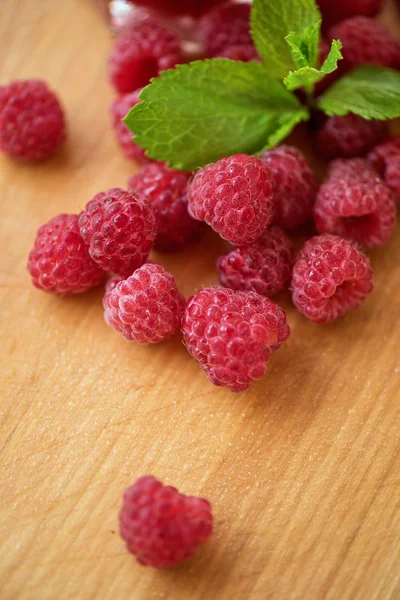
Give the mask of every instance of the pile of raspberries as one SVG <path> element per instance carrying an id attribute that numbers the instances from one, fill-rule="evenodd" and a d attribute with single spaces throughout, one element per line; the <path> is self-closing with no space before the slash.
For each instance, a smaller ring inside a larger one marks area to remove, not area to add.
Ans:
<path id="1" fill-rule="evenodd" d="M 178 34 L 157 12 L 152 12 L 125 27 L 116 38 L 109 60 L 110 79 L 119 95 L 111 106 L 112 125 L 124 155 L 143 166 L 127 183 L 127 189 L 115 188 L 96 194 L 78 214 L 60 214 L 40 227 L 28 259 L 28 269 L 34 285 L 42 291 L 63 295 L 79 294 L 106 281 L 103 302 L 105 322 L 128 340 L 141 344 L 159 343 L 181 330 L 187 351 L 196 359 L 212 383 L 235 392 L 243 391 L 264 375 L 271 356 L 289 338 L 290 330 L 284 311 L 270 298 L 289 287 L 295 307 L 306 317 L 318 323 L 329 323 L 358 307 L 373 289 L 373 271 L 365 251 L 386 244 L 396 225 L 396 202 L 400 202 L 400 136 L 390 137 L 388 123 L 364 120 L 352 114 L 342 117 L 315 116 L 316 129 L 309 133 L 317 153 L 331 161 L 321 185 L 302 151 L 286 144 L 256 156 L 241 154 L 226 157 L 193 173 L 174 170 L 147 157 L 121 119 L 139 101 L 140 90 L 151 78 L 185 60 Z M 207 500 L 186 496 L 150 477 L 144 477 L 126 491 L 120 516 L 121 536 L 140 563 L 164 568 L 190 556 L 212 533 L 212 514 Z M 63 143 L 66 136 L 64 112 L 57 98 L 42 80 L 26 80 L 0 86 L 0 149 L 11 157 L 33 162 L 50 157 Z M 321 47 L 323 55 L 331 38 L 342 40 L 344 59 L 330 81 L 360 64 L 374 63 L 400 70 L 400 45 L 383 26 L 371 18 L 381 9 L 381 0 L 319 0 L 326 38 Z M 204 57 L 222 56 L 235 60 L 259 60 L 249 33 L 249 4 L 212 1 L 168 2 L 143 0 L 139 3 L 161 11 L 167 4 L 170 13 L 190 12 L 202 37 Z M 195 239 L 200 238 L 208 225 L 232 246 L 215 260 L 220 285 L 203 288 L 186 300 L 178 290 L 173 275 L 148 258 L 152 249 L 162 252 L 181 252 Z M 293 230 L 313 220 L 316 232 L 296 255 L 290 238 Z"/>

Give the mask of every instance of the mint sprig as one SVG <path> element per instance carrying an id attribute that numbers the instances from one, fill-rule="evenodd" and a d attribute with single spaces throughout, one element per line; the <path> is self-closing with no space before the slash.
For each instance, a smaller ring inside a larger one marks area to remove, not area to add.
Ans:
<path id="1" fill-rule="evenodd" d="M 337 82 L 315 101 L 313 95 L 315 84 L 337 68 L 338 61 L 342 58 L 340 40 L 333 41 L 330 52 L 322 66 L 318 68 L 321 16 L 314 0 L 254 0 L 251 16 L 252 37 L 263 62 L 243 62 L 226 59 L 210 59 L 177 66 L 174 70 L 165 71 L 141 92 L 140 101 L 123 120 L 135 135 L 135 142 L 145 149 L 149 157 L 166 162 L 173 168 L 191 170 L 225 156 L 240 152 L 256 154 L 281 142 L 299 122 L 310 118 L 310 109 L 316 107 L 329 115 L 345 115 L 351 112 L 364 117 L 384 120 L 400 116 L 400 73 L 391 70 L 373 66 L 360 67 Z M 303 87 L 307 93 L 309 106 L 302 105 L 292 91 Z"/>

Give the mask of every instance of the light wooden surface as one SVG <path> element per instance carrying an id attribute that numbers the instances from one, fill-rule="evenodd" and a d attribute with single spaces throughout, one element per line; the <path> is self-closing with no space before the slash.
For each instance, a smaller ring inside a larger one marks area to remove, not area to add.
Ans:
<path id="1" fill-rule="evenodd" d="M 109 127 L 107 108 L 113 94 L 106 81 L 105 59 L 110 43 L 108 31 L 93 7 L 82 0 L 0 0 L 1 84 L 12 78 L 42 76 L 60 93 L 67 110 L 70 135 L 65 150 L 45 164 L 33 167 L 14 163 L 0 156 L 1 238 L 1 483 L 1 552 L 0 597 L 4 600 L 248 600 L 395 600 L 400 598 L 400 353 L 399 330 L 400 286 L 400 227 L 387 247 L 370 254 L 376 271 L 376 290 L 359 311 L 330 326 L 317 326 L 296 313 L 285 294 L 278 299 L 287 310 L 293 333 L 289 342 L 271 361 L 267 377 L 239 396 L 211 386 L 178 338 L 147 349 L 130 344 L 103 323 L 100 290 L 65 300 L 35 291 L 24 267 L 37 227 L 59 212 L 78 212 L 94 193 L 112 186 L 124 186 L 134 167 L 120 155 Z M 117 516 L 123 489 L 141 475 L 151 473 L 187 493 L 204 495 L 214 504 L 215 534 L 194 559 L 176 568 L 158 572 L 138 566 L 126 550 L 117 532 Z M 216 281 L 213 261 L 223 246 L 211 235 L 181 255 L 155 257 L 175 274 L 184 294 Z M 394 28 L 396 22 L 388 8 L 386 17 Z"/>

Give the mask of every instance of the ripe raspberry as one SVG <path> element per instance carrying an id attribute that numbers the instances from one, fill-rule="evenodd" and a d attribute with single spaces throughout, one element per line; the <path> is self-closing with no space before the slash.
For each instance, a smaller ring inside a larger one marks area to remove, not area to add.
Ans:
<path id="1" fill-rule="evenodd" d="M 369 17 L 375 16 L 380 10 L 384 0 L 317 0 L 322 14 L 324 28 L 329 27 L 335 23 L 342 21 L 356 15 L 363 15 Z"/>
<path id="2" fill-rule="evenodd" d="M 210 57 L 218 55 L 228 47 L 240 45 L 252 45 L 252 41 L 250 33 L 250 10 L 251 8 L 249 4 L 231 4 L 228 2 L 215 8 L 202 17 L 200 24 L 200 30 L 203 37 L 206 53 Z"/>
<path id="3" fill-rule="evenodd" d="M 111 291 L 107 291 L 103 300 L 103 305 L 105 309 L 104 317 L 107 324 L 113 327 L 127 339 L 142 344 L 157 343 L 166 339 L 178 331 L 185 304 L 184 298 L 177 290 L 174 277 L 160 265 L 148 262 L 138 269 L 128 278 L 119 282 Z M 112 288 L 113 284 L 108 287 Z"/>
<path id="4" fill-rule="evenodd" d="M 0 87 L 0 149 L 11 157 L 31 162 L 39 161 L 48 157 L 54 153 L 65 140 L 65 125 L 63 112 L 60 104 L 53 92 L 49 90 L 45 82 L 33 79 L 13 82 Z"/>
<path id="5" fill-rule="evenodd" d="M 129 129 L 122 120 L 134 106 L 140 102 L 139 97 L 141 89 L 139 89 L 114 100 L 110 107 L 110 111 L 112 119 L 112 123 L 118 142 L 127 158 L 134 160 L 140 164 L 144 164 L 154 162 L 156 162 L 146 156 L 144 149 L 143 149 L 133 141 L 134 134 Z"/>
<path id="6" fill-rule="evenodd" d="M 312 212 L 317 190 L 317 183 L 311 167 L 302 152 L 294 147 L 284 145 L 263 153 L 262 158 L 272 174 L 275 186 L 275 212 L 274 223 L 284 229 L 292 229 L 312 219 Z"/>
<path id="7" fill-rule="evenodd" d="M 387 186 L 392 190 L 394 197 L 400 205 L 400 135 L 390 138 L 385 142 L 375 147 L 368 156 L 369 161 L 383 178 Z"/>
<path id="8" fill-rule="evenodd" d="M 216 56 L 244 62 L 255 61 L 260 61 L 260 58 L 254 46 L 250 44 L 244 45 L 237 45 L 227 46 Z"/>
<path id="9" fill-rule="evenodd" d="M 120 275 L 128 276 L 145 262 L 152 247 L 156 232 L 156 223 L 153 211 L 146 200 L 137 195 L 118 188 L 113 188 L 105 192 L 98 193 L 86 206 L 79 216 L 79 225 L 82 238 L 89 247 L 90 256 L 103 270 L 113 272 Z"/>
<path id="10" fill-rule="evenodd" d="M 123 500 L 123 505 L 119 515 L 121 536 L 124 540 L 130 553 L 134 555 L 140 564 L 160 568 L 176 564 L 187 558 L 191 557 L 196 551 L 211 535 L 213 527 L 213 520 L 210 503 L 202 498 L 182 495 L 176 488 L 164 485 L 152 476 L 146 476 L 138 479 L 135 484 L 126 489 Z"/>
<path id="11" fill-rule="evenodd" d="M 328 33 L 329 40 L 338 39 L 343 43 L 342 53 L 344 58 L 338 64 L 340 73 L 343 73 L 356 67 L 362 64 L 374 64 L 395 69 L 400 68 L 400 43 L 394 39 L 386 26 L 370 18 L 361 16 L 358 16 L 348 19 L 332 27 Z"/>
<path id="12" fill-rule="evenodd" d="M 350 239 L 368 248 L 380 246 L 388 240 L 395 226 L 395 207 L 391 192 L 379 177 L 377 172 L 372 168 L 366 160 L 365 159 L 337 160 L 332 162 L 325 181 L 319 190 L 314 210 L 315 223 L 319 233 L 333 233 L 345 238 Z"/>
<path id="13" fill-rule="evenodd" d="M 180 45 L 176 35 L 156 20 L 149 20 L 135 23 L 135 27 L 125 28 L 115 41 L 113 49 L 109 59 L 110 78 L 117 91 L 123 94 L 136 90 L 148 84 L 153 77 L 157 77 L 160 72 L 171 68 L 183 61 Z"/>
<path id="14" fill-rule="evenodd" d="M 217 268 L 221 285 L 239 291 L 252 291 L 262 295 L 271 297 L 283 289 L 290 278 L 294 255 L 292 244 L 286 234 L 278 227 L 274 226 L 269 229 L 253 244 L 233 248 L 224 255 L 219 257 L 217 261 Z"/>
<path id="15" fill-rule="evenodd" d="M 349 158 L 363 156 L 376 144 L 383 140 L 389 134 L 389 128 L 387 122 L 374 120 L 366 120 L 359 116 L 351 113 L 345 116 L 335 116 L 324 119 L 321 125 L 315 135 L 314 141 L 318 154 L 328 159 L 339 158 Z"/>
<path id="16" fill-rule="evenodd" d="M 161 12 L 173 15 L 188 14 L 196 17 L 207 12 L 215 5 L 220 4 L 227 0 L 176 0 L 167 2 L 164 0 L 131 0 L 140 6 L 144 6 Z"/>
<path id="17" fill-rule="evenodd" d="M 260 237 L 271 222 L 273 215 L 274 185 L 272 175 L 264 162 L 260 158 L 243 154 L 238 154 L 220 160 L 201 169 L 197 172 L 188 187 L 189 213 L 196 219 L 207 222 L 222 237 L 233 244 L 240 245 L 251 243 Z"/>
<path id="18" fill-rule="evenodd" d="M 218 286 L 202 289 L 188 300 L 182 321 L 182 327 L 185 344 L 190 354 L 199 361 L 200 365 L 214 385 L 223 386 L 234 392 L 244 391 L 249 388 L 253 380 L 257 380 L 263 376 L 272 351 L 277 349 L 289 338 L 290 332 L 284 311 L 272 301 L 254 292 L 237 292 Z"/>
<path id="19" fill-rule="evenodd" d="M 57 294 L 70 295 L 81 293 L 97 285 L 102 281 L 104 273 L 93 261 L 89 256 L 88 249 L 80 236 L 78 224 L 78 215 L 60 214 L 39 228 L 33 248 L 29 254 L 27 267 L 35 286 L 44 291 Z"/>
<path id="20" fill-rule="evenodd" d="M 129 180 L 129 188 L 145 197 L 153 208 L 157 224 L 157 234 L 154 245 L 157 250 L 164 251 L 180 250 L 187 246 L 195 236 L 199 234 L 202 228 L 202 223 L 193 219 L 188 212 L 187 187 L 191 174 L 171 169 L 159 164 L 152 164 L 144 167 Z"/>
<path id="21" fill-rule="evenodd" d="M 368 257 L 360 251 L 354 243 L 333 235 L 326 234 L 310 238 L 300 252 L 294 265 L 292 281 L 293 301 L 299 311 L 312 320 L 321 323 L 328 323 L 340 317 L 359 306 L 373 288 L 373 274 Z"/>

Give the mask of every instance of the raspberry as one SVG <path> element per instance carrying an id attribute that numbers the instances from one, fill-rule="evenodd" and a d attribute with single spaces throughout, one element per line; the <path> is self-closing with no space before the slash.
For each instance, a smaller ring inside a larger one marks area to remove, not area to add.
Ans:
<path id="1" fill-rule="evenodd" d="M 321 323 L 328 323 L 340 317 L 359 306 L 373 288 L 373 274 L 368 257 L 360 251 L 354 243 L 333 235 L 326 234 L 310 238 L 300 252 L 294 265 L 292 281 L 293 301 L 299 311 L 312 320 Z"/>
<path id="2" fill-rule="evenodd" d="M 274 226 L 267 230 L 254 244 L 233 248 L 217 260 L 217 268 L 221 285 L 239 291 L 252 291 L 265 296 L 273 296 L 282 289 L 290 278 L 294 255 L 292 245 L 286 234 L 278 227 Z"/>
<path id="3" fill-rule="evenodd" d="M 130 553 L 134 555 L 140 564 L 160 568 L 176 564 L 187 558 L 191 557 L 202 544 L 210 537 L 213 527 L 213 520 L 210 503 L 206 499 L 180 494 L 176 488 L 164 485 L 152 476 L 146 476 L 138 479 L 135 484 L 126 489 L 123 500 L 123 505 L 119 515 L 121 536 L 124 540 Z"/>
<path id="4" fill-rule="evenodd" d="M 400 205 L 400 135 L 390 138 L 385 142 L 375 147 L 368 156 L 369 161 L 383 178 L 387 186 L 391 189 L 396 200 Z"/>
<path id="5" fill-rule="evenodd" d="M 81 293 L 97 285 L 102 281 L 104 274 L 93 261 L 89 255 L 88 250 L 79 233 L 78 220 L 78 215 L 61 214 L 40 227 L 37 233 L 34 246 L 29 255 L 27 268 L 32 278 L 33 284 L 38 288 L 44 291 L 57 294 L 70 295 Z"/>
<path id="6" fill-rule="evenodd" d="M 217 56 L 233 60 L 245 62 L 254 61 L 260 61 L 260 58 L 254 46 L 250 44 L 245 45 L 243 44 L 241 45 L 236 45 L 228 46 L 221 51 Z"/>
<path id="7" fill-rule="evenodd" d="M 188 187 L 189 213 L 196 219 L 206 222 L 225 239 L 235 245 L 241 245 L 253 242 L 261 236 L 271 222 L 273 215 L 274 188 L 272 176 L 268 168 L 260 158 L 243 154 L 238 154 L 220 160 L 201 169 L 197 172 Z"/>
<path id="8" fill-rule="evenodd" d="M 134 106 L 140 102 L 139 97 L 141 89 L 135 91 L 116 99 L 110 106 L 110 111 L 112 119 L 112 123 L 118 142 L 126 157 L 135 161 L 141 164 L 156 162 L 146 156 L 144 149 L 143 149 L 133 141 L 134 134 L 129 129 L 122 120 Z"/>
<path id="9" fill-rule="evenodd" d="M 317 0 L 323 17 L 323 24 L 325 28 L 355 15 L 363 15 L 369 17 L 375 16 L 380 10 L 384 0 Z"/>
<path id="10" fill-rule="evenodd" d="M 176 0 L 167 2 L 164 0 L 134 0 L 135 4 L 173 15 L 185 14 L 189 14 L 196 17 L 207 12 L 215 5 L 227 1 L 225 0 Z"/>
<path id="11" fill-rule="evenodd" d="M 195 236 L 199 234 L 202 228 L 202 224 L 195 220 L 189 215 L 187 205 L 187 184 L 192 174 L 171 169 L 159 164 L 152 164 L 144 167 L 129 180 L 129 188 L 136 191 L 147 199 L 153 208 L 157 224 L 157 234 L 154 246 L 157 250 L 166 251 L 180 250 L 187 246 Z"/>
<path id="12" fill-rule="evenodd" d="M 79 216 L 79 225 L 82 238 L 89 247 L 90 256 L 103 270 L 113 272 L 124 276 L 128 276 L 145 262 L 152 247 L 156 232 L 156 223 L 153 211 L 146 200 L 133 193 L 130 193 L 118 188 L 113 188 L 105 192 L 98 193 L 86 206 Z"/>
<path id="13" fill-rule="evenodd" d="M 394 229 L 396 216 L 394 203 L 391 192 L 379 177 L 377 172 L 372 168 L 366 160 L 361 159 L 337 160 L 332 162 L 325 181 L 319 190 L 314 210 L 315 223 L 319 233 L 329 232 L 354 241 L 368 248 L 380 246 L 386 242 Z"/>
<path id="14" fill-rule="evenodd" d="M 262 157 L 272 174 L 275 185 L 275 212 L 274 223 L 284 229 L 292 229 L 312 219 L 312 212 L 317 190 L 317 183 L 311 168 L 302 152 L 294 147 L 284 145 L 264 153 Z"/>
<path id="15" fill-rule="evenodd" d="M 400 68 L 400 43 L 394 39 L 386 26 L 370 18 L 361 16 L 357 16 L 346 20 L 332 27 L 328 33 L 329 40 L 338 39 L 343 43 L 342 53 L 344 58 L 338 64 L 338 69 L 341 74 L 362 64 L 374 64 L 395 69 Z"/>
<path id="16" fill-rule="evenodd" d="M 199 361 L 200 365 L 214 385 L 223 386 L 234 392 L 244 391 L 249 388 L 253 380 L 257 380 L 263 376 L 272 351 L 277 349 L 288 339 L 290 332 L 285 313 L 272 301 L 254 292 L 237 292 L 218 286 L 202 289 L 188 300 L 182 321 L 182 327 L 185 344 L 190 354 Z"/>
<path id="17" fill-rule="evenodd" d="M 13 82 L 4 86 L 0 86 L 0 149 L 11 157 L 31 162 L 39 161 L 48 157 L 54 153 L 65 140 L 65 125 L 63 111 L 59 102 L 53 92 L 49 90 L 45 82 L 33 79 Z"/>
<path id="18" fill-rule="evenodd" d="M 252 41 L 250 33 L 250 5 L 245 3 L 234 4 L 226 3 L 215 8 L 202 17 L 200 24 L 200 30 L 203 37 L 206 52 L 207 56 L 214 56 L 218 55 L 229 46 L 246 45 L 252 45 Z"/>
<path id="19" fill-rule="evenodd" d="M 128 278 L 117 283 L 111 291 L 107 291 L 102 302 L 105 310 L 104 317 L 107 324 L 113 327 L 127 339 L 142 344 L 157 343 L 166 339 L 178 331 L 185 304 L 184 298 L 177 290 L 174 277 L 160 265 L 148 262 L 138 269 Z M 110 283 L 108 289 L 113 287 L 114 283 Z"/>
<path id="20" fill-rule="evenodd" d="M 115 42 L 109 60 L 109 67 L 111 80 L 117 91 L 123 94 L 136 90 L 148 84 L 151 78 L 157 77 L 160 72 L 171 68 L 183 61 L 179 43 L 176 35 L 156 20 L 149 19 L 135 24 L 135 26 L 124 29 Z"/>
<path id="21" fill-rule="evenodd" d="M 349 158 L 362 156 L 366 154 L 370 148 L 387 137 L 389 130 L 387 122 L 374 120 L 366 120 L 359 116 L 351 113 L 345 116 L 335 116 L 324 119 L 321 126 L 316 132 L 314 141 L 318 154 L 328 159 L 337 158 Z"/>

